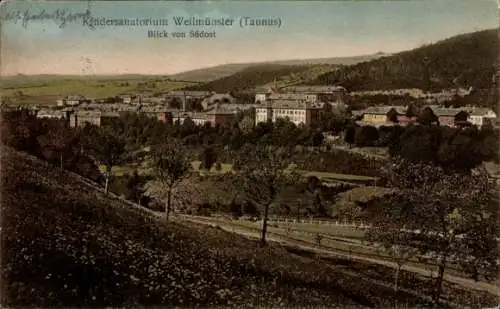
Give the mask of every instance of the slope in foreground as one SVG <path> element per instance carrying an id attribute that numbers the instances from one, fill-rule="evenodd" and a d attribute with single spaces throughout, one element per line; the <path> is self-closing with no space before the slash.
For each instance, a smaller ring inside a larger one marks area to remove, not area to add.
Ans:
<path id="1" fill-rule="evenodd" d="M 257 306 L 325 305 L 329 308 L 345 307 L 386 306 L 387 290 L 364 287 L 343 277 L 336 271 L 315 261 L 288 254 L 277 245 L 259 250 L 255 241 L 223 232 L 217 229 L 162 222 L 147 213 L 140 213 L 124 201 L 108 196 L 88 182 L 76 175 L 61 171 L 35 158 L 2 146 L 1 178 L 2 214 L 2 272 L 1 303 L 3 307 L 52 306 L 82 306 L 86 307 L 121 306 L 181 306 L 185 307 L 230 305 L 238 307 Z"/>

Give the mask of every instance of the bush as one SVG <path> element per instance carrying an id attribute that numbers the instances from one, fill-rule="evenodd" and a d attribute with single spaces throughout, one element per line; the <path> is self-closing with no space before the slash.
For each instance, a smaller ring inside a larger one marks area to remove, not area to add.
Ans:
<path id="1" fill-rule="evenodd" d="M 202 203 L 204 204 L 198 205 L 197 209 L 196 214 L 202 216 L 210 216 L 212 211 L 211 205 L 207 203 Z"/>
<path id="2" fill-rule="evenodd" d="M 317 171 L 337 173 L 359 175 L 378 177 L 380 173 L 380 169 L 386 160 L 349 152 L 339 149 L 334 149 L 329 152 L 313 152 L 305 154 L 295 153 L 293 159 L 299 169 L 311 171 Z"/>
<path id="3" fill-rule="evenodd" d="M 222 166 L 220 162 L 217 162 L 215 166 L 216 171 L 221 171 L 222 170 Z"/>
<path id="4" fill-rule="evenodd" d="M 233 218 L 235 218 L 235 219 L 240 217 L 243 215 L 242 210 L 242 206 L 234 201 L 232 201 L 229 206 L 230 211 Z"/>

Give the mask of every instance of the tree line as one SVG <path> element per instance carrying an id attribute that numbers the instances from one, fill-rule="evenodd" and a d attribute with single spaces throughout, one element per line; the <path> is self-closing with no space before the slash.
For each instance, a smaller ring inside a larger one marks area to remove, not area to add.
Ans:
<path id="1" fill-rule="evenodd" d="M 378 128 L 371 126 L 350 126 L 345 130 L 344 141 L 349 144 L 361 147 L 371 146 L 388 147 L 390 156 L 399 156 L 415 162 L 432 162 L 446 168 L 469 170 L 486 161 L 499 162 L 499 131 L 487 126 L 480 128 L 473 127 L 457 128 L 433 125 L 429 126 L 411 125 L 406 127 L 398 126 L 382 126 Z"/>
<path id="2" fill-rule="evenodd" d="M 37 119 L 36 115 L 25 109 L 12 111 L 2 111 L 1 116 L 1 140 L 2 144 L 30 154 L 38 157 L 53 164 L 60 169 L 68 169 L 94 181 L 98 182 L 102 182 L 103 178 L 95 161 L 86 153 L 86 144 L 87 128 L 68 128 L 68 121 L 49 119 Z"/>

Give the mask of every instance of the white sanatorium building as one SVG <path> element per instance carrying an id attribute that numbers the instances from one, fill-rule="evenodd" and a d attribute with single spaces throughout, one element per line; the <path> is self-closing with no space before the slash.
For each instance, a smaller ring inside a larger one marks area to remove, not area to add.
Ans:
<path id="1" fill-rule="evenodd" d="M 321 117 L 325 109 L 325 103 L 320 102 L 312 103 L 304 101 L 277 100 L 265 104 L 261 107 L 257 107 L 255 114 L 256 124 L 269 121 L 275 122 L 279 118 L 288 119 L 295 124 L 298 125 L 302 124 L 308 126 L 316 124 L 321 120 Z"/>

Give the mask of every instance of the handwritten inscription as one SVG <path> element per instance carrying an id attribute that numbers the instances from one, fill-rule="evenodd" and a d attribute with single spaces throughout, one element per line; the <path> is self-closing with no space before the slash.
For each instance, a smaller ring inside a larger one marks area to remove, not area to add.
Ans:
<path id="1" fill-rule="evenodd" d="M 43 10 L 36 12 L 32 12 L 29 8 L 23 12 L 20 10 L 8 11 L 4 14 L 2 16 L 1 20 L 5 22 L 21 23 L 21 24 L 25 29 L 30 22 L 39 21 L 51 20 L 55 22 L 61 28 L 65 27 L 69 23 L 73 23 L 78 21 L 87 19 L 91 17 L 91 13 L 89 8 L 82 12 L 70 12 L 69 10 L 57 9 L 53 11 L 49 11 Z"/>

